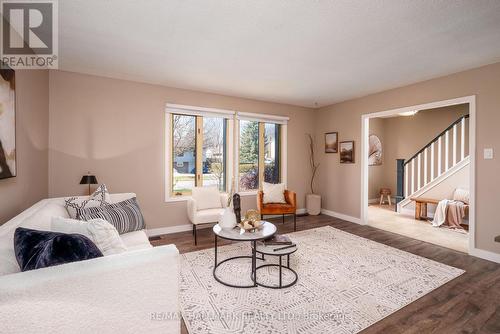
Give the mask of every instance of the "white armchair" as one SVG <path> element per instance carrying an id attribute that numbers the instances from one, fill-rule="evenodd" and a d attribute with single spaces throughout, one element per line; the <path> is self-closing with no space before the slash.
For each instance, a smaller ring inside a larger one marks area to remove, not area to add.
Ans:
<path id="1" fill-rule="evenodd" d="M 192 191 L 192 196 L 188 199 L 187 208 L 188 217 L 193 225 L 193 233 L 195 244 L 197 246 L 197 225 L 213 223 L 216 223 L 227 206 L 228 195 L 224 193 L 220 193 L 216 187 L 195 187 Z"/>

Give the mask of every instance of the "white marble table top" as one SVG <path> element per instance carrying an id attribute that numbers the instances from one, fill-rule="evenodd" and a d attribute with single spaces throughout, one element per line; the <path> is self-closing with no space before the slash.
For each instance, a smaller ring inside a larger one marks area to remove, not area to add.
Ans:
<path id="1" fill-rule="evenodd" d="M 286 255 L 291 254 L 297 251 L 297 246 L 294 242 L 294 245 L 270 245 L 266 246 L 259 242 L 255 245 L 257 246 L 256 248 L 257 252 L 268 255 L 278 256 L 281 255 Z M 280 248 L 287 247 L 289 246 L 293 246 L 288 248 L 276 251 L 273 250 Z"/>
<path id="2" fill-rule="evenodd" d="M 213 228 L 213 232 L 218 236 L 224 239 L 239 241 L 248 241 L 261 240 L 270 237 L 276 233 L 277 229 L 275 225 L 267 221 L 263 221 L 261 228 L 254 232 L 248 232 L 238 227 L 229 230 L 227 229 L 222 229 L 217 223 Z"/>

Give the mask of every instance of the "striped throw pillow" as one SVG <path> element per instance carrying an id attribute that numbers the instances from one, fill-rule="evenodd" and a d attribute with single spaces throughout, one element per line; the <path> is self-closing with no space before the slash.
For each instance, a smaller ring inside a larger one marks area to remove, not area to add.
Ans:
<path id="1" fill-rule="evenodd" d="M 135 197 L 130 199 L 120 202 L 99 207 L 93 207 L 81 209 L 79 211 L 79 218 L 86 221 L 93 219 L 103 219 L 114 225 L 120 235 L 121 234 L 144 229 L 145 225 L 141 211 Z"/>

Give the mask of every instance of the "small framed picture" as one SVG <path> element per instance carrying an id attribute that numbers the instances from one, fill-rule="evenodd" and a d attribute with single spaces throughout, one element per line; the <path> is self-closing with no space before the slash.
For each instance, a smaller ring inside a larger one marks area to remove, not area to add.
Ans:
<path id="1" fill-rule="evenodd" d="M 325 133 L 325 153 L 337 153 L 338 151 L 338 132 L 332 132 L 328 133 Z"/>
<path id="2" fill-rule="evenodd" d="M 344 142 L 340 142 L 340 163 L 354 163 L 354 141 L 342 141 Z"/>

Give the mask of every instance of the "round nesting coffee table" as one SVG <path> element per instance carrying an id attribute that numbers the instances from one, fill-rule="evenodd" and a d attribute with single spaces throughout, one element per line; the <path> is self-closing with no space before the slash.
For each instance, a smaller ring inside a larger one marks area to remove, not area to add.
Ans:
<path id="1" fill-rule="evenodd" d="M 263 287 L 277 289 L 286 288 L 292 286 L 296 283 L 298 279 L 298 275 L 294 270 L 290 268 L 290 255 L 297 251 L 297 245 L 272 245 L 266 246 L 262 244 L 256 244 L 256 252 L 262 255 L 262 258 L 257 258 L 260 260 L 265 260 L 265 255 L 274 256 L 279 257 L 279 264 L 264 264 L 257 267 L 255 271 L 262 268 L 269 267 L 278 267 L 279 271 L 279 281 L 278 285 L 268 285 L 260 283 L 257 283 L 258 285 Z M 293 281 L 283 286 L 282 278 L 283 270 L 284 269 L 291 272 L 294 277 Z M 286 256 L 286 266 L 283 265 L 283 257 Z"/>
<path id="2" fill-rule="evenodd" d="M 220 228 L 219 223 L 212 228 L 215 236 L 215 247 L 214 251 L 215 263 L 213 273 L 214 278 L 220 283 L 230 287 L 245 288 L 257 287 L 256 262 L 257 262 L 256 249 L 256 242 L 273 236 L 276 232 L 276 226 L 269 222 L 263 222 L 262 228 L 254 232 L 246 232 L 238 227 L 229 230 Z M 254 284 L 248 285 L 235 285 L 227 283 L 217 276 L 216 271 L 219 266 L 224 263 L 233 260 L 240 259 L 243 258 L 251 258 L 251 279 Z M 218 263 L 218 245 L 217 245 L 219 237 L 223 239 L 234 241 L 247 241 L 251 242 L 252 250 L 252 255 L 246 255 L 231 257 L 224 260 Z"/>

